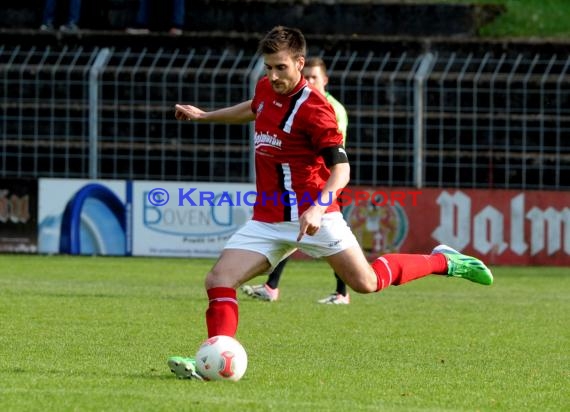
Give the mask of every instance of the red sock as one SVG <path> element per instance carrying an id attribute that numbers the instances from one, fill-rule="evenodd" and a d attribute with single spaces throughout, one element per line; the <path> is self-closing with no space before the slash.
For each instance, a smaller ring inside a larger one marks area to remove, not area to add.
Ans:
<path id="1" fill-rule="evenodd" d="M 208 337 L 223 335 L 234 337 L 237 331 L 238 319 L 238 306 L 236 289 L 224 287 L 215 287 L 208 290 L 209 306 L 206 312 L 206 320 L 208 333 Z"/>
<path id="2" fill-rule="evenodd" d="M 378 278 L 378 291 L 391 285 L 400 285 L 418 278 L 424 277 L 430 274 L 447 274 L 447 260 L 443 254 L 426 255 L 412 254 L 387 254 L 375 260 L 371 265 Z"/>

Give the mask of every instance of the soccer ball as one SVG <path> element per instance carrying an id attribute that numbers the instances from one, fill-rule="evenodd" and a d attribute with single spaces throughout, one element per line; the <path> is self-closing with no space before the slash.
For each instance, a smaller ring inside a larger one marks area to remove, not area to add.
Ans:
<path id="1" fill-rule="evenodd" d="M 229 336 L 219 335 L 208 339 L 201 345 L 196 354 L 196 367 L 199 374 L 206 380 L 217 381 L 215 380 L 237 381 L 241 379 L 245 373 L 247 368 L 247 355 L 242 345 L 235 339 Z"/>

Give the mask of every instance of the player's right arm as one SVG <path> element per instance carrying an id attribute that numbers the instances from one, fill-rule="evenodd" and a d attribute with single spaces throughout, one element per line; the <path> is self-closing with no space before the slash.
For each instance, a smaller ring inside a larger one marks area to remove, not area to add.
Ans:
<path id="1" fill-rule="evenodd" d="M 251 106 L 252 101 L 249 100 L 233 106 L 228 107 L 207 112 L 194 106 L 177 104 L 175 107 L 175 115 L 176 119 L 181 120 L 200 122 L 213 122 L 231 124 L 237 124 L 246 123 L 255 120 L 255 113 L 253 113 Z"/>

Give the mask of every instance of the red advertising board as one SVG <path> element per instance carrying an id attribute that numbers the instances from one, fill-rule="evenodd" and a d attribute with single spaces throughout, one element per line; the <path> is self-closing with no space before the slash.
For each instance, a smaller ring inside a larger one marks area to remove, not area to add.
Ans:
<path id="1" fill-rule="evenodd" d="M 341 199 L 345 205 L 345 216 L 368 257 L 372 259 L 379 255 L 391 252 L 414 253 L 428 252 L 438 243 L 445 243 L 465 253 L 480 257 L 489 264 L 513 265 L 551 265 L 570 266 L 570 192 L 542 191 L 387 188 L 352 187 L 345 190 Z"/>

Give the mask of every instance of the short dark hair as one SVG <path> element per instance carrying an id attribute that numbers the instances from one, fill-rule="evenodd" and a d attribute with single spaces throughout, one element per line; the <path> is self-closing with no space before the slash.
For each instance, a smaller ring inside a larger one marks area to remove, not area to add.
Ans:
<path id="1" fill-rule="evenodd" d="M 305 68 L 320 67 L 325 75 L 329 75 L 327 73 L 327 68 L 325 63 L 323 59 L 319 57 L 313 57 L 306 59 L 304 66 Z"/>
<path id="2" fill-rule="evenodd" d="M 282 26 L 276 26 L 268 32 L 265 36 L 259 43 L 258 52 L 262 54 L 273 54 L 284 50 L 288 50 L 293 54 L 295 58 L 300 57 L 305 57 L 306 51 L 306 41 L 304 36 L 299 29 Z"/>

